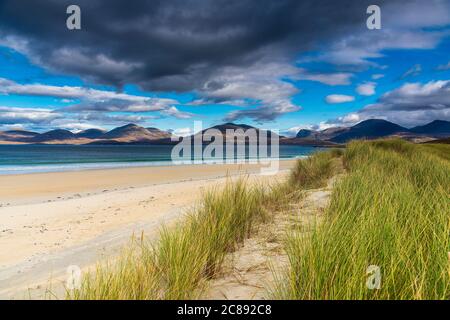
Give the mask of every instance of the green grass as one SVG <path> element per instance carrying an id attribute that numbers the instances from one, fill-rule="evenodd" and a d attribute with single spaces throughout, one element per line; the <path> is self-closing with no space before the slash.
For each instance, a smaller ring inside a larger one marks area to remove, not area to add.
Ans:
<path id="1" fill-rule="evenodd" d="M 297 161 L 296 165 L 293 169 L 289 178 L 288 184 L 291 188 L 299 190 L 310 189 L 321 187 L 336 171 L 336 164 L 333 160 L 341 156 L 343 152 L 341 149 L 333 149 L 329 151 L 316 153 L 312 156 L 300 161 Z"/>
<path id="2" fill-rule="evenodd" d="M 421 147 L 430 152 L 433 153 L 438 156 L 449 161 L 450 161 L 450 144 L 425 144 L 421 146 Z"/>
<path id="3" fill-rule="evenodd" d="M 175 227 L 163 229 L 157 242 L 146 241 L 143 236 L 139 239 L 134 239 L 132 244 L 115 260 L 109 263 L 100 263 L 95 270 L 84 277 L 81 289 L 67 292 L 67 299 L 192 299 L 200 297 L 203 287 L 207 280 L 215 277 L 220 270 L 225 256 L 236 249 L 254 231 L 255 227 L 271 218 L 274 212 L 281 210 L 292 201 L 297 201 L 301 195 L 298 191 L 312 186 L 323 184 L 332 173 L 332 161 L 341 151 L 334 151 L 326 153 L 318 153 L 306 160 L 300 161 L 287 182 L 265 186 L 247 183 L 245 179 L 241 179 L 236 182 L 228 182 L 224 188 L 211 190 L 205 194 L 199 207 Z M 307 169 L 309 174 L 303 175 L 303 168 Z"/>
<path id="4" fill-rule="evenodd" d="M 418 145 L 396 140 L 368 142 L 351 142 L 344 152 L 343 160 L 347 173 L 333 190 L 331 202 L 323 223 L 313 231 L 311 236 L 307 237 L 297 232 L 289 235 L 286 247 L 291 267 L 276 293 L 276 297 L 283 299 L 450 299 L 450 268 L 449 264 L 450 238 L 450 167 L 448 145 Z M 377 265 L 381 271 L 381 289 L 369 290 L 366 285 L 368 277 L 366 272 L 369 265 Z M 303 163 L 297 176 L 303 181 L 312 181 L 308 177 L 310 168 Z"/>

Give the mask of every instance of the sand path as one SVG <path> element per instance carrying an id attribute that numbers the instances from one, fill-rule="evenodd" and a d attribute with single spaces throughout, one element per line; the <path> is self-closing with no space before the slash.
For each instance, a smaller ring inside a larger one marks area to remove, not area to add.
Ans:
<path id="1" fill-rule="evenodd" d="M 284 248 L 287 233 L 291 231 L 301 232 L 306 235 L 323 218 L 323 214 L 329 203 L 333 185 L 337 179 L 333 177 L 325 188 L 306 190 L 300 202 L 291 204 L 288 209 L 275 213 L 271 222 L 259 226 L 258 230 L 248 239 L 244 243 L 240 249 L 230 254 L 226 258 L 222 272 L 213 280 L 209 281 L 203 298 L 218 300 L 222 299 L 229 300 L 255 300 L 270 299 L 275 288 L 277 278 L 289 269 L 289 260 Z"/>

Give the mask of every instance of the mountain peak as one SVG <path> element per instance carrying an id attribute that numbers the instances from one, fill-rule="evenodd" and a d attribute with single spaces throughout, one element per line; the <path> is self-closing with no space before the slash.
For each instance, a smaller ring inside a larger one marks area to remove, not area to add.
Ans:
<path id="1" fill-rule="evenodd" d="M 81 138 L 96 139 L 103 135 L 105 132 L 105 131 L 100 129 L 92 128 L 93 129 L 88 129 L 81 131 L 76 134 L 76 136 Z"/>
<path id="2" fill-rule="evenodd" d="M 369 119 L 362 121 L 354 126 L 355 127 L 374 126 L 380 126 L 386 125 L 391 126 L 391 125 L 399 127 L 404 129 L 406 129 L 396 124 L 386 120 L 382 119 Z"/>
<path id="3" fill-rule="evenodd" d="M 123 129 L 134 128 L 143 128 L 133 123 L 128 123 L 130 124 L 127 124 L 123 126 L 115 128 L 115 129 L 119 129 L 119 128 Z"/>
<path id="4" fill-rule="evenodd" d="M 129 124 L 115 128 L 101 136 L 102 139 L 112 139 L 124 142 L 135 141 L 156 140 L 163 139 L 171 137 L 170 133 L 154 128 L 150 128 L 148 129 L 131 123 Z"/>
<path id="5" fill-rule="evenodd" d="M 6 134 L 22 136 L 28 136 L 30 137 L 38 135 L 40 133 L 34 132 L 23 130 L 9 130 L 4 132 Z"/>
<path id="6" fill-rule="evenodd" d="M 449 121 L 441 120 L 435 120 L 431 122 L 430 121 L 429 125 L 432 124 L 448 124 L 450 123 Z"/>
<path id="7" fill-rule="evenodd" d="M 300 129 L 297 134 L 296 137 L 299 138 L 305 138 L 311 136 L 311 135 L 313 132 L 312 130 L 306 129 Z"/>
<path id="8" fill-rule="evenodd" d="M 412 132 L 422 134 L 431 134 L 440 136 L 449 135 L 450 133 L 450 123 L 449 121 L 441 120 L 436 120 L 424 125 L 415 127 L 409 130 Z"/>
<path id="9" fill-rule="evenodd" d="M 334 142 L 341 143 L 356 139 L 372 139 L 384 137 L 394 134 L 402 132 L 408 132 L 408 129 L 383 119 L 369 119 L 361 122 L 350 128 L 345 132 L 331 139 Z"/>
<path id="10" fill-rule="evenodd" d="M 56 140 L 67 140 L 76 138 L 75 134 L 68 130 L 62 129 L 55 129 L 35 136 L 32 139 L 33 142 L 58 141 Z"/>
<path id="11" fill-rule="evenodd" d="M 210 128 L 212 128 L 221 130 L 230 129 L 250 129 L 255 127 L 252 127 L 252 126 L 244 124 L 238 124 L 230 122 L 229 122 L 221 124 L 217 125 L 216 125 Z"/>

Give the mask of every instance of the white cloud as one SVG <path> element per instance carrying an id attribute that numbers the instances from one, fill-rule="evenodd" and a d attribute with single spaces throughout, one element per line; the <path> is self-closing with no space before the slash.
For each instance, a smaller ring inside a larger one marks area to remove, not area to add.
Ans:
<path id="1" fill-rule="evenodd" d="M 316 60 L 328 62 L 339 65 L 377 65 L 371 59 L 383 57 L 382 51 L 389 49 L 433 49 L 441 40 L 450 33 L 441 31 L 431 32 L 381 29 L 376 32 L 367 33 L 367 31 L 347 37 L 345 37 L 335 42 L 330 45 L 331 50 L 318 56 Z"/>
<path id="2" fill-rule="evenodd" d="M 6 107 L 0 106 L 0 123 L 5 124 L 9 124 L 32 123 L 48 123 L 58 118 L 63 117 L 59 114 L 55 113 L 50 109 L 38 108 L 28 108 L 10 107 Z"/>
<path id="3" fill-rule="evenodd" d="M 21 124 L 7 124 L 5 125 L 0 125 L 0 131 L 17 130 L 25 130 L 25 127 Z"/>
<path id="4" fill-rule="evenodd" d="M 94 123 L 80 122 L 75 122 L 71 123 L 63 123 L 59 125 L 59 127 L 73 132 L 76 133 L 84 130 L 91 129 L 96 129 L 105 130 L 105 128 L 101 126 Z"/>
<path id="5" fill-rule="evenodd" d="M 114 91 L 98 90 L 86 87 L 72 86 L 57 86 L 41 84 L 20 84 L 4 78 L 0 78 L 0 94 L 8 94 L 29 95 L 54 97 L 64 99 L 83 99 L 92 102 L 103 102 L 109 100 L 124 101 L 131 102 L 136 104 L 141 103 L 156 105 L 161 105 L 165 106 L 178 103 L 179 102 L 173 99 L 148 97 L 142 96 L 132 95 L 124 93 L 119 93 Z"/>
<path id="6" fill-rule="evenodd" d="M 327 103 L 332 104 L 336 104 L 350 102 L 354 101 L 356 99 L 352 96 L 339 94 L 331 94 L 333 95 L 328 95 L 325 99 Z"/>
<path id="7" fill-rule="evenodd" d="M 450 70 L 450 60 L 448 63 L 443 65 L 439 65 L 437 68 L 437 70 L 445 71 L 446 70 Z"/>
<path id="8" fill-rule="evenodd" d="M 183 112 L 179 110 L 175 107 L 171 107 L 167 109 L 161 111 L 161 114 L 165 115 L 172 116 L 178 119 L 188 119 L 192 117 L 192 114 L 185 112 Z"/>
<path id="9" fill-rule="evenodd" d="M 234 101 L 246 102 L 246 106 L 257 106 L 256 108 L 241 110 L 237 110 L 229 113 L 226 118 L 227 121 L 233 121 L 245 117 L 253 118 L 258 121 L 270 121 L 283 114 L 297 111 L 301 108 L 290 101 L 293 96 L 301 91 L 292 84 L 282 79 L 295 77 L 299 73 L 299 69 L 286 63 L 257 63 L 252 66 L 244 69 L 239 67 L 226 67 L 212 80 L 206 83 L 200 94 L 208 100 L 212 100 L 218 103 L 230 104 Z"/>
<path id="10" fill-rule="evenodd" d="M 337 124 L 326 122 L 328 121 L 322 121 L 317 124 L 307 124 L 295 126 L 281 132 L 283 134 L 289 136 L 296 136 L 297 132 L 303 129 L 317 131 L 321 131 L 332 127 L 336 127 L 338 125 Z M 338 124 L 341 125 L 343 124 Z"/>
<path id="11" fill-rule="evenodd" d="M 368 96 L 374 95 L 375 93 L 375 91 L 376 83 L 372 82 L 366 82 L 368 83 L 364 83 L 357 86 L 356 90 L 359 95 Z"/>
<path id="12" fill-rule="evenodd" d="M 134 95 L 112 91 L 92 89 L 93 88 L 74 86 L 57 86 L 42 84 L 20 84 L 4 78 L 0 78 L 0 94 L 11 94 L 53 97 L 61 99 L 64 103 L 68 100 L 78 100 L 82 102 L 55 110 L 54 117 L 62 113 L 77 113 L 80 115 L 86 112 L 127 112 L 134 113 L 155 112 L 159 111 L 163 115 L 183 119 L 189 118 L 193 115 L 179 110 L 174 106 L 180 104 L 177 100 L 168 98 L 150 97 Z"/>
<path id="13" fill-rule="evenodd" d="M 238 99 L 232 100 L 234 99 L 225 100 L 221 101 L 219 100 L 200 98 L 188 103 L 189 106 L 195 106 L 216 105 L 226 105 L 239 106 L 243 107 L 248 106 L 248 102 L 243 99 Z"/>
<path id="14" fill-rule="evenodd" d="M 308 125 L 309 124 L 305 125 L 301 125 L 295 126 L 283 131 L 282 134 L 289 136 L 295 136 L 299 131 L 303 129 L 310 130 L 314 130 L 313 127 L 313 125 Z"/>
<path id="15" fill-rule="evenodd" d="M 27 55 L 30 53 L 28 47 L 29 45 L 28 41 L 20 37 L 15 36 L 11 35 L 6 35 L 5 33 L 1 33 L 3 34 L 0 34 L 0 45 L 3 46 L 11 48 L 16 51 L 21 53 Z"/>
<path id="16" fill-rule="evenodd" d="M 408 77 L 415 76 L 419 75 L 422 71 L 422 68 L 420 64 L 416 64 L 413 66 L 404 73 L 401 78 L 403 79 Z"/>
<path id="17" fill-rule="evenodd" d="M 406 83 L 399 88 L 383 95 L 379 100 L 386 106 L 393 106 L 397 108 L 401 106 L 403 108 L 412 109 L 428 107 L 437 108 L 437 109 L 450 107 L 450 80 L 440 80 L 438 81 L 431 81 L 425 84 L 417 83 Z"/>
<path id="18" fill-rule="evenodd" d="M 183 136 L 188 136 L 193 134 L 193 129 L 188 127 L 184 128 L 178 128 L 172 131 L 173 135 L 178 136 L 185 137 Z"/>
<path id="19" fill-rule="evenodd" d="M 344 124 L 348 125 L 352 125 L 360 121 L 361 120 L 360 116 L 356 113 L 351 113 L 339 118 L 340 121 Z"/>
<path id="20" fill-rule="evenodd" d="M 377 80 L 382 78 L 386 75 L 382 74 L 374 74 L 370 77 L 374 80 Z"/>
<path id="21" fill-rule="evenodd" d="M 354 75 L 351 73 L 310 73 L 304 69 L 300 69 L 300 74 L 294 78 L 297 79 L 315 81 L 325 84 L 333 86 L 340 85 L 348 85 L 351 83 L 351 79 Z"/>

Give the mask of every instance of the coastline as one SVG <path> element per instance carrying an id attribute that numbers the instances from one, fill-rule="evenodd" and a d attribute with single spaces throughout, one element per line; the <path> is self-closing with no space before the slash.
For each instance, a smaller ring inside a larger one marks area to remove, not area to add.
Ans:
<path id="1" fill-rule="evenodd" d="M 195 206 L 204 191 L 224 184 L 227 179 L 245 175 L 253 182 L 269 183 L 285 177 L 295 160 L 280 161 L 280 170 L 276 176 L 262 176 L 258 173 L 262 165 L 188 165 L 157 167 L 147 167 L 50 173 L 40 173 L 2 176 L 2 183 L 0 187 L 0 220 L 2 227 L 0 231 L 0 298 L 22 298 L 27 288 L 32 288 L 32 298 L 41 298 L 47 281 L 51 278 L 62 278 L 68 265 L 78 265 L 83 268 L 92 265 L 100 259 L 112 256 L 125 244 L 129 241 L 133 233 L 138 235 L 145 231 L 146 237 L 156 237 L 162 225 L 174 222 Z"/>
<path id="2" fill-rule="evenodd" d="M 146 161 L 122 162 L 118 161 L 104 162 L 74 163 L 49 164 L 37 165 L 20 165 L 16 166 L 10 165 L 0 165 L 0 177 L 11 175 L 23 175 L 45 173 L 51 173 L 74 172 L 100 170 L 125 169 L 132 168 L 161 167 L 168 167 L 184 165 L 184 166 L 195 165 L 223 165 L 227 163 L 217 163 L 217 160 L 202 160 L 201 163 L 194 163 L 197 161 L 186 161 L 182 163 L 175 163 L 171 160 L 164 160 Z M 299 155 L 294 157 L 246 159 L 238 160 L 232 165 L 246 165 L 251 164 L 266 163 L 270 161 L 293 161 L 307 157 L 309 155 Z"/>

